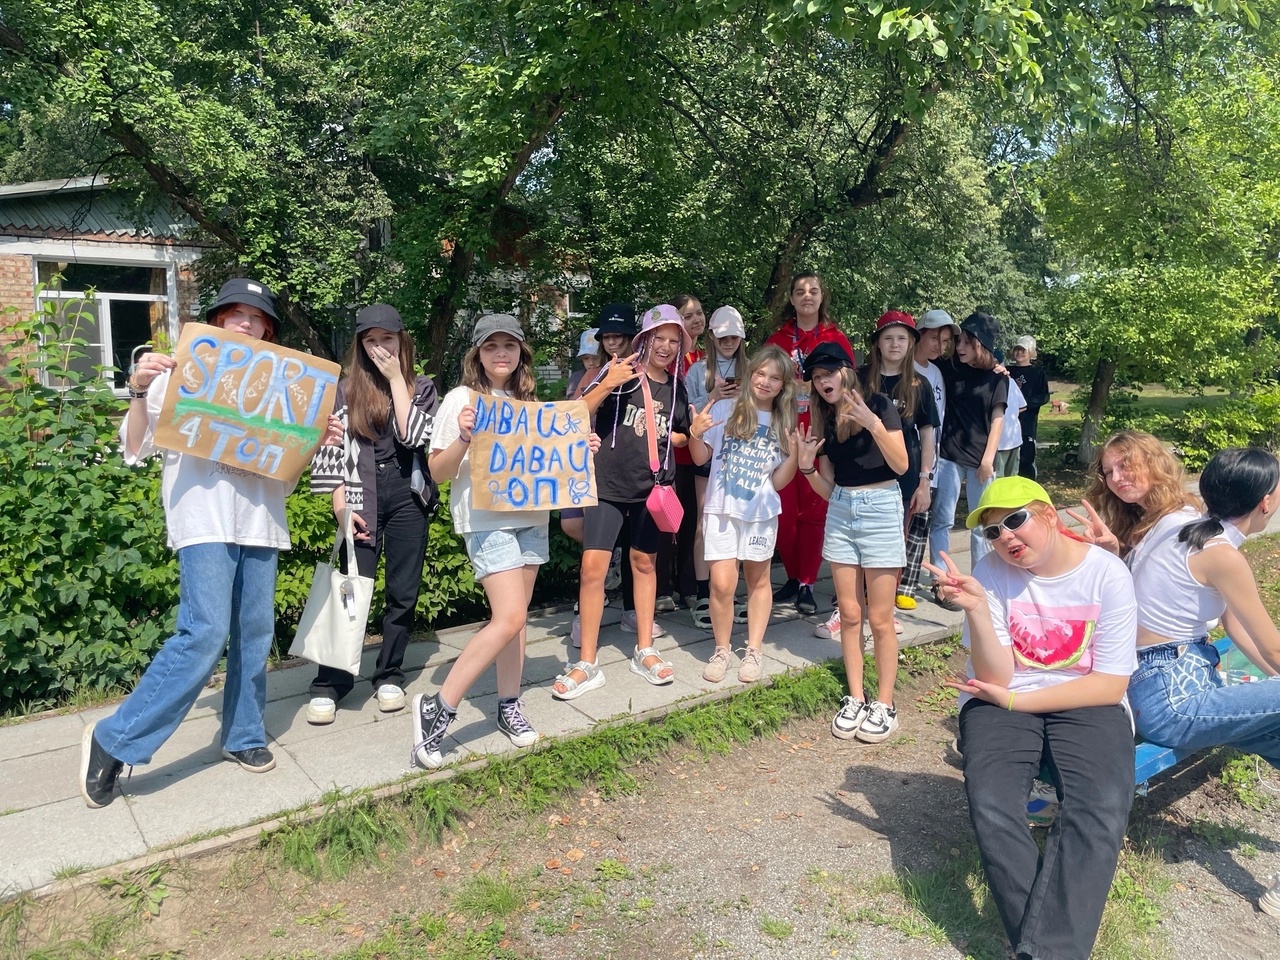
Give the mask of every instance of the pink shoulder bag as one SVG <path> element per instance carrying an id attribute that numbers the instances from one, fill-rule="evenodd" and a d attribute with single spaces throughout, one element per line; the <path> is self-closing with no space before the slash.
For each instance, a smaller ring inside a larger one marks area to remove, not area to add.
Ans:
<path id="1" fill-rule="evenodd" d="M 650 468 L 654 475 L 654 485 L 646 501 L 646 505 L 660 531 L 674 534 L 679 530 L 683 517 L 684 509 L 673 487 L 658 483 L 661 466 L 658 456 L 655 413 L 647 376 L 643 371 L 640 375 L 645 407 L 646 432 L 650 462 Z M 667 442 L 667 454 L 670 454 L 670 420 Z M 674 407 L 675 388 L 674 383 L 672 391 Z"/>

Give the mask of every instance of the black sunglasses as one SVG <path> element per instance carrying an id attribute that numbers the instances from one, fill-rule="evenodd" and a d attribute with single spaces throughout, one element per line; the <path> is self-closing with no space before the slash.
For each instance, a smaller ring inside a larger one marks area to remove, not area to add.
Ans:
<path id="1" fill-rule="evenodd" d="M 1030 518 L 1031 514 L 1028 509 L 1022 508 L 1008 515 L 996 524 L 987 525 L 982 527 L 982 536 L 989 541 L 996 541 L 1000 536 L 1003 529 L 1013 532 L 1021 528 Z"/>

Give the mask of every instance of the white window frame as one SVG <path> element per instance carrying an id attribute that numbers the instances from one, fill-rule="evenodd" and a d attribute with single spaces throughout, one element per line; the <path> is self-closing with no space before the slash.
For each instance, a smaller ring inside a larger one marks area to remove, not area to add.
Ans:
<path id="1" fill-rule="evenodd" d="M 176 344 L 180 326 L 178 295 L 179 266 L 193 263 L 199 259 L 199 252 L 188 248 L 134 245 L 121 249 L 122 245 L 89 241 L 45 240 L 20 240 L 0 237 L 0 255 L 29 257 L 33 295 L 39 284 L 39 262 L 98 264 L 116 266 L 137 266 L 166 269 L 166 294 L 160 295 L 104 293 L 96 296 L 94 302 L 99 305 L 99 322 L 102 333 L 100 365 L 109 367 L 113 356 L 110 317 L 110 299 L 165 303 L 167 324 L 170 341 Z M 71 301 L 85 299 L 83 291 L 47 290 L 35 297 L 37 309 L 43 301 Z M 113 392 L 120 398 L 127 396 L 127 390 L 114 388 Z M 104 375 L 104 379 L 110 382 L 110 375 Z"/>

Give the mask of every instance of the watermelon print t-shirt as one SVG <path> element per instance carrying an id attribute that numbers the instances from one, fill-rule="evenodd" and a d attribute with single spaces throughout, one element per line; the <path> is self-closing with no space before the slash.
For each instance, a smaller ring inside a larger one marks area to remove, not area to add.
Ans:
<path id="1" fill-rule="evenodd" d="M 1059 577 L 1041 577 L 1010 565 L 993 552 L 980 560 L 973 574 L 985 588 L 995 632 L 1002 645 L 1012 647 L 1016 667 L 1009 686 L 1010 692 L 1021 693 L 1042 689 L 1094 672 L 1128 677 L 1136 668 L 1136 602 L 1132 580 L 1123 561 L 1101 548 L 1091 545 L 1080 565 Z M 970 642 L 967 618 L 962 639 L 967 648 Z M 962 693 L 961 705 L 970 698 Z"/>

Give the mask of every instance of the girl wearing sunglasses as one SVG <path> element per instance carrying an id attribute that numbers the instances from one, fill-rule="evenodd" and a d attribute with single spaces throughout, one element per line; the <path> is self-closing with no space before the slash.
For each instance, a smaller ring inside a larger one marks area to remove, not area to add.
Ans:
<path id="1" fill-rule="evenodd" d="M 944 597 L 965 610 L 964 641 L 970 652 L 968 677 L 947 682 L 961 692 L 959 725 L 970 814 L 987 881 L 1016 955 L 1085 959 L 1091 952 L 1124 837 L 1134 786 L 1134 737 L 1124 692 L 1135 664 L 1136 606 L 1132 581 L 1118 557 L 1065 531 L 1043 487 L 1027 478 L 1009 477 L 992 481 L 966 522 L 991 549 L 968 577 L 943 553 L 944 569 L 928 564 Z M 1041 852 L 1025 821 L 1028 790 L 1044 759 L 1049 759 L 1060 808 Z"/>

